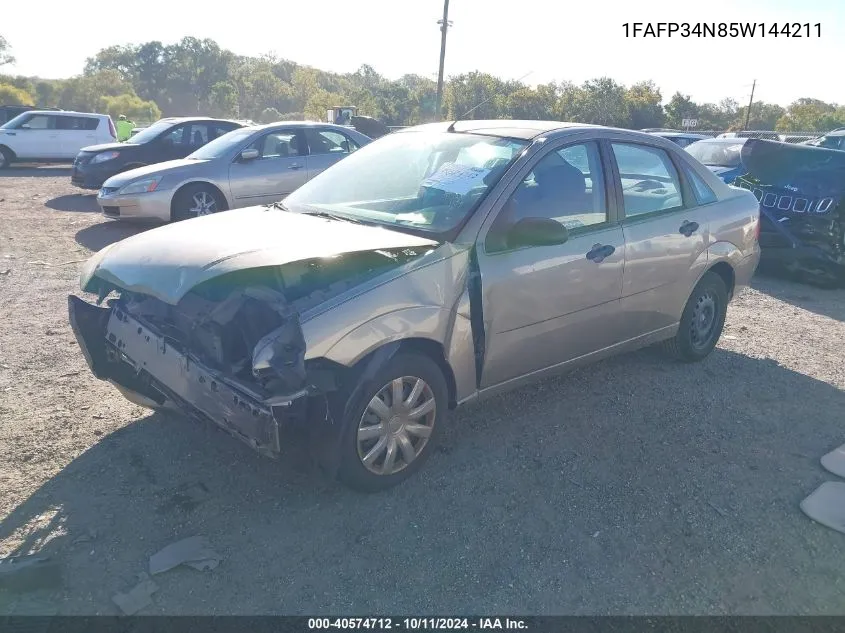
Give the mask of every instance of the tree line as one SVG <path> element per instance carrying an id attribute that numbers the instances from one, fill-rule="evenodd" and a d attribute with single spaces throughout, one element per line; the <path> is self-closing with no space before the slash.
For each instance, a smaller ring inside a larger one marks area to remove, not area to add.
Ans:
<path id="1" fill-rule="evenodd" d="M 239 56 L 208 39 L 188 37 L 168 46 L 159 41 L 108 47 L 88 59 L 81 75 L 62 80 L 0 75 L 0 104 L 20 104 L 127 115 L 137 121 L 152 121 L 162 116 L 203 115 L 249 119 L 259 122 L 306 119 L 324 120 L 328 108 L 344 105 L 357 105 L 359 114 L 371 116 L 390 126 L 412 125 L 435 120 L 435 80 L 411 73 L 391 81 L 366 64 L 355 72 L 342 74 L 324 71 L 270 55 L 258 57 Z M 664 106 L 660 89 L 650 80 L 625 86 L 605 76 L 578 84 L 562 80 L 533 87 L 477 71 L 450 77 L 444 86 L 443 117 L 450 119 L 518 118 L 573 121 L 638 129 L 652 127 L 681 128 L 683 118 L 698 119 L 698 129 L 739 130 L 745 127 L 748 106 L 727 97 L 717 104 L 693 102 L 689 96 L 675 92 Z M 845 106 L 803 97 L 785 107 L 758 101 L 752 105 L 747 128 L 795 132 L 822 132 L 845 125 Z M 0 35 L 0 66 L 14 61 L 7 43 Z"/>

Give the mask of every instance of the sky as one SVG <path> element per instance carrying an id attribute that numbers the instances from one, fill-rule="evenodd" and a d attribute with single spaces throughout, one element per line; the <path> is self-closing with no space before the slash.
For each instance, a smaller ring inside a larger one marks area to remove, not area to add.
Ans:
<path id="1" fill-rule="evenodd" d="M 845 82 L 838 71 L 845 59 L 845 0 L 581 0 L 450 0 L 449 19 L 454 23 L 448 33 L 445 70 L 448 76 L 480 69 L 506 79 L 520 79 L 532 85 L 554 81 L 580 82 L 605 75 L 626 85 L 643 80 L 653 79 L 667 101 L 676 90 L 697 101 L 716 103 L 727 97 L 746 104 L 753 79 L 757 81 L 754 100 L 785 105 L 803 96 L 845 104 Z M 86 0 L 83 6 L 63 0 L 44 0 L 38 13 L 51 19 L 39 19 L 25 2 L 11 2 L 4 6 L 0 32 L 10 44 L 17 63 L 0 69 L 5 73 L 64 78 L 81 73 L 86 59 L 107 46 L 159 40 L 169 45 L 186 36 L 212 39 L 239 55 L 268 54 L 333 72 L 352 72 L 365 63 L 391 79 L 410 72 L 436 78 L 440 48 L 439 20 L 442 16 L 444 0 L 261 0 L 216 1 L 159 0 L 125 3 L 108 0 Z M 760 36 L 737 38 L 626 37 L 623 23 L 744 22 L 821 24 L 821 36 L 798 38 Z"/>

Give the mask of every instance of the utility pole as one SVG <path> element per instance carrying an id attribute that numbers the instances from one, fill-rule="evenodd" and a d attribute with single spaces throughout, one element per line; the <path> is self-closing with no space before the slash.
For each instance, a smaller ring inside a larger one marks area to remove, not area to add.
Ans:
<path id="1" fill-rule="evenodd" d="M 445 55 L 447 31 L 451 24 L 448 19 L 448 14 L 449 0 L 444 0 L 443 18 L 439 21 L 441 33 L 441 43 L 439 67 L 437 86 L 435 112 L 435 118 L 440 121 L 441 115 L 441 106 L 443 90 L 444 72 Z"/>
<path id="2" fill-rule="evenodd" d="M 750 100 L 749 103 L 746 115 L 746 119 L 745 123 L 744 130 L 747 131 L 750 119 L 751 109 L 753 102 L 753 98 L 756 85 L 756 79 L 753 81 Z"/>

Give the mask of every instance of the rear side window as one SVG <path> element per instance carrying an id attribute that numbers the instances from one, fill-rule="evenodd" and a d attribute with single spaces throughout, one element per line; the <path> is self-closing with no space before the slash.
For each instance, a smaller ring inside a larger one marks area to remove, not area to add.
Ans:
<path id="1" fill-rule="evenodd" d="M 698 205 L 708 204 L 717 201 L 717 197 L 710 187 L 706 183 L 694 170 L 685 166 L 683 168 L 686 176 L 694 192 Z"/>
<path id="2" fill-rule="evenodd" d="M 612 149 L 620 174 L 625 216 L 627 218 L 674 210 L 683 208 L 683 201 L 678 174 L 666 150 L 654 147 L 629 143 L 611 143 Z"/>
<path id="3" fill-rule="evenodd" d="M 60 117 L 56 117 L 56 129 L 63 130 L 72 130 L 89 131 L 96 130 L 100 119 L 92 117 L 58 116 Z"/>

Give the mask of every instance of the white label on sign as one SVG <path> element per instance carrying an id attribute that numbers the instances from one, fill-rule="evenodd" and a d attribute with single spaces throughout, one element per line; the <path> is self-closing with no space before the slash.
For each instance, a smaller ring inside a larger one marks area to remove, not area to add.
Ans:
<path id="1" fill-rule="evenodd" d="M 696 127 L 697 125 L 697 119 L 683 119 L 682 122 L 682 126 L 685 127 Z"/>
<path id="2" fill-rule="evenodd" d="M 421 186 L 433 188 L 460 195 L 464 195 L 482 183 L 482 179 L 491 171 L 484 168 L 447 163 L 423 182 Z"/>

